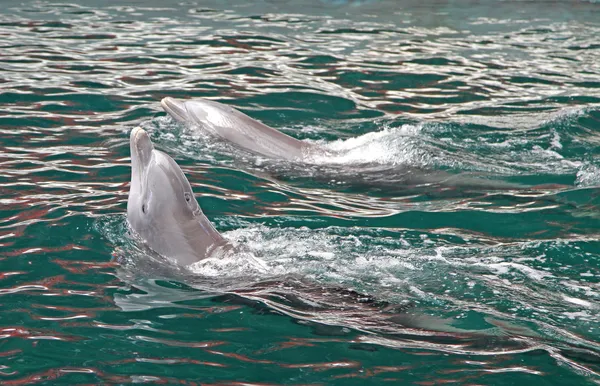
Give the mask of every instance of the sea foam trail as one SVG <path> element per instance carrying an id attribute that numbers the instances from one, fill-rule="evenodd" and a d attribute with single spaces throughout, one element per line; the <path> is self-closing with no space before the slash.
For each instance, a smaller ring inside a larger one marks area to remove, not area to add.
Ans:
<path id="1" fill-rule="evenodd" d="M 321 149 L 307 153 L 303 163 L 309 167 L 305 172 L 313 175 L 330 167 L 336 170 L 345 167 L 368 167 L 362 171 L 369 174 L 369 166 L 381 173 L 381 167 L 411 167 L 432 170 L 445 170 L 454 173 L 479 173 L 483 176 L 507 177 L 541 173 L 550 176 L 572 176 L 572 181 L 581 186 L 588 186 L 596 182 L 589 174 L 596 162 L 583 161 L 580 153 L 570 153 L 563 144 L 580 143 L 583 150 L 597 146 L 596 144 L 583 142 L 580 137 L 579 119 L 595 112 L 594 108 L 570 109 L 550 114 L 546 113 L 543 121 L 530 129 L 513 132 L 491 128 L 483 130 L 477 125 L 439 122 L 395 125 L 393 121 L 382 121 L 379 129 L 358 136 L 330 141 L 314 139 L 309 141 L 318 144 Z M 200 160 L 240 165 L 240 161 L 252 168 L 286 172 L 303 172 L 298 167 L 279 160 L 275 162 L 259 155 L 253 154 L 214 138 L 193 127 L 185 128 L 166 117 L 159 117 L 154 120 L 154 126 L 150 130 L 157 130 L 158 141 L 170 151 Z M 283 130 L 293 135 L 293 127 Z M 557 183 L 556 178 L 549 178 L 548 183 Z"/>
<path id="2" fill-rule="evenodd" d="M 149 296 L 119 298 L 118 303 L 128 310 L 168 307 L 168 298 L 178 301 L 224 292 L 238 293 L 245 298 L 265 303 L 271 308 L 307 321 L 359 328 L 381 328 L 398 333 L 403 323 L 434 331 L 460 334 L 473 333 L 452 325 L 474 318 L 468 309 L 494 319 L 513 320 L 516 324 L 500 322 L 498 331 L 488 326 L 477 332 L 483 336 L 519 331 L 527 336 L 541 338 L 550 328 L 554 338 L 585 346 L 589 343 L 561 333 L 559 326 L 565 318 L 573 321 L 572 329 L 586 329 L 596 324 L 600 290 L 593 285 L 582 287 L 577 278 L 559 277 L 553 272 L 540 269 L 539 264 L 547 262 L 550 257 L 543 253 L 558 243 L 572 243 L 573 252 L 578 253 L 578 241 L 517 242 L 506 244 L 499 242 L 489 247 L 452 235 L 444 237 L 410 230 L 393 232 L 382 229 L 331 227 L 325 229 L 295 228 L 273 228 L 261 225 L 242 225 L 238 228 L 222 234 L 240 248 L 238 252 L 201 261 L 185 269 L 192 275 L 178 273 L 174 278 L 203 291 L 195 295 L 187 290 L 179 294 L 170 289 L 166 292 L 150 288 L 144 280 L 138 283 L 140 273 L 129 276 Z M 344 298 L 356 314 L 339 319 L 328 295 L 323 293 L 322 288 L 339 289 L 355 290 L 400 311 L 388 315 L 394 322 L 387 321 L 384 313 L 376 321 L 367 316 L 374 312 L 369 306 L 353 308 L 351 298 Z M 126 242 L 121 253 L 128 256 L 122 263 L 126 271 L 128 266 L 141 267 L 147 254 Z M 452 321 L 426 316 L 428 312 L 441 306 L 445 309 L 444 315 L 452 315 Z M 116 219 L 112 224 L 100 224 L 100 229 L 111 237 L 118 237 L 112 227 L 122 227 Z M 410 304 L 410 314 L 403 316 L 402 308 Z M 600 276 L 600 272 L 590 272 L 589 277 Z M 309 312 L 303 308 L 307 306 L 318 307 Z M 291 295 L 299 304 L 286 300 Z M 321 315 L 319 307 L 330 311 Z M 352 319 L 360 313 L 365 319 Z M 301 277 L 300 287 L 293 283 Z M 553 309 L 552 315 L 544 312 L 549 308 Z M 159 304 L 151 305 L 159 299 L 163 299 Z M 516 252 L 522 257 L 514 258 Z"/>

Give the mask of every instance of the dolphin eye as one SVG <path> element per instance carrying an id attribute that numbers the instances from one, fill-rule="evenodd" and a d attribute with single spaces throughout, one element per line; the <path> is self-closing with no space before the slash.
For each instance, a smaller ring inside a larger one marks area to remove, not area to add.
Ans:
<path id="1" fill-rule="evenodd" d="M 184 195 L 185 199 L 188 203 L 191 202 L 191 194 L 189 192 L 185 192 Z"/>

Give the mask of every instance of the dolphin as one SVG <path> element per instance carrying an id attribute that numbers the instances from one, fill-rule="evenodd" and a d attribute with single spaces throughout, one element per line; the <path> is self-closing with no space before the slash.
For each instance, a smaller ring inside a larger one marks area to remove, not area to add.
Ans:
<path id="1" fill-rule="evenodd" d="M 168 155 L 156 149 L 147 133 L 137 126 L 130 134 L 130 144 L 132 171 L 127 207 L 127 219 L 131 229 L 155 252 L 182 265 L 188 265 L 232 248 L 231 244 L 219 234 L 204 214 L 195 198 L 189 182 L 176 162 Z"/>
<path id="2" fill-rule="evenodd" d="M 319 165 L 312 161 L 316 155 L 321 159 L 340 154 L 319 144 L 298 140 L 264 124 L 227 105 L 201 98 L 186 100 L 166 97 L 161 100 L 161 106 L 176 121 L 197 127 L 201 130 L 226 141 L 238 147 L 270 159 L 291 161 L 287 165 L 283 164 L 274 167 L 267 164 L 261 164 L 264 169 L 274 169 L 278 175 L 282 171 L 296 175 L 308 175 L 312 180 L 336 181 L 353 186 L 381 189 L 388 192 L 417 190 L 424 187 L 429 190 L 435 190 L 435 186 L 479 191 L 487 189 L 496 190 L 517 190 L 528 189 L 525 185 L 484 178 L 480 178 L 479 173 L 454 173 L 413 165 L 385 165 L 369 162 L 364 163 Z"/>
<path id="3" fill-rule="evenodd" d="M 199 125 L 208 132 L 254 153 L 268 157 L 296 161 L 302 161 L 308 153 L 314 150 L 319 146 L 296 139 L 251 118 L 245 114 L 227 105 L 200 98 L 189 100 L 183 100 L 167 97 L 161 100 L 161 104 L 165 111 L 177 121 Z"/>

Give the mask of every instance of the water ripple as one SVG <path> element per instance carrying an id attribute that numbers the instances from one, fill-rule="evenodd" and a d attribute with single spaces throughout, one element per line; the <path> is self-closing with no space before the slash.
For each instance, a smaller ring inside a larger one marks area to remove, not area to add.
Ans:
<path id="1" fill-rule="evenodd" d="M 375 1 L 244 2 L 190 1 L 176 4 L 152 1 L 137 5 L 79 0 L 78 4 L 8 0 L 0 13 L 0 288 L 2 315 L 0 330 L 0 383 L 10 385 L 38 383 L 155 383 L 202 384 L 415 383 L 597 383 L 600 378 L 600 265 L 598 211 L 600 100 L 600 8 L 592 2 L 442 3 Z M 246 248 L 241 256 L 201 262 L 184 271 L 157 260 L 128 234 L 125 215 L 130 173 L 128 132 L 139 124 L 149 132 L 157 147 L 173 155 L 188 176 L 204 212 L 230 241 Z M 176 123 L 164 115 L 158 102 L 163 97 L 207 97 L 226 103 L 292 136 L 323 145 L 329 153 L 313 155 L 308 166 L 274 161 L 243 152 Z M 417 182 L 409 177 L 414 171 L 483 179 L 487 185 L 450 186 L 431 180 Z"/>

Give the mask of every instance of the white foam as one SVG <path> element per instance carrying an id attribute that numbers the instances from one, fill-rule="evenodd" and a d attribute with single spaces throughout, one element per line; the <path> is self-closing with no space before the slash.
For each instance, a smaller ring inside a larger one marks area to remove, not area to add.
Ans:
<path id="1" fill-rule="evenodd" d="M 511 269 L 517 271 L 531 279 L 536 281 L 540 281 L 548 277 L 554 277 L 550 273 L 540 270 L 535 269 L 531 267 L 525 265 L 512 262 L 504 262 L 496 264 L 485 264 L 485 266 L 495 271 L 499 274 L 504 274 L 508 273 Z"/>
<path id="2" fill-rule="evenodd" d="M 309 154 L 309 161 L 316 164 L 338 164 L 371 163 L 390 165 L 405 164 L 427 163 L 425 152 L 418 145 L 417 139 L 422 126 L 405 125 L 395 128 L 385 128 L 380 131 L 368 133 L 360 136 L 326 143 L 320 142 L 329 151 L 325 153 Z"/>
<path id="3" fill-rule="evenodd" d="M 410 248 L 399 242 L 397 247 L 389 248 L 372 244 L 373 236 L 361 236 L 341 234 L 338 228 L 315 230 L 307 228 L 271 228 L 260 225 L 254 225 L 222 233 L 232 243 L 245 246 L 244 251 L 226 256 L 206 259 L 194 264 L 190 267 L 194 273 L 211 277 L 231 277 L 252 275 L 266 278 L 280 275 L 295 274 L 321 281 L 336 283 L 345 282 L 369 283 L 377 288 L 382 288 L 410 276 L 409 272 L 420 271 L 419 266 L 412 261 Z"/>
<path id="4" fill-rule="evenodd" d="M 189 269 L 196 274 L 207 277 L 215 277 L 258 276 L 266 274 L 270 272 L 270 267 L 262 260 L 251 254 L 252 253 L 243 252 L 239 253 L 234 253 L 208 258 L 197 262 L 188 267 Z"/>
<path id="5" fill-rule="evenodd" d="M 580 311 L 576 312 L 564 312 L 563 315 L 570 319 L 583 320 L 588 320 L 590 319 L 590 315 L 588 312 L 584 311 Z"/>
<path id="6" fill-rule="evenodd" d="M 600 169 L 598 166 L 588 163 L 584 163 L 581 167 L 577 174 L 576 180 L 575 184 L 580 187 L 596 186 L 600 184 Z"/>
<path id="7" fill-rule="evenodd" d="M 553 130 L 553 139 L 552 137 L 551 143 L 552 147 L 553 147 L 560 150 L 561 149 L 564 147 L 560 141 L 560 137 L 559 133 L 555 130 Z"/>
<path id="8" fill-rule="evenodd" d="M 541 135 L 532 134 L 526 130 L 507 135 L 493 131 L 473 133 L 473 138 L 469 137 L 468 131 L 455 133 L 452 126 L 428 122 L 419 124 L 405 124 L 399 127 L 384 127 L 380 130 L 355 137 L 336 140 L 331 142 L 315 141 L 323 149 L 305 154 L 305 160 L 310 164 L 327 166 L 336 165 L 346 165 L 351 166 L 361 164 L 390 166 L 405 165 L 420 167 L 430 167 L 455 168 L 465 171 L 474 171 L 512 175 L 524 172 L 559 174 L 574 172 L 581 166 L 581 162 L 567 159 L 559 152 L 563 149 L 561 133 L 554 129 Z M 203 160 L 225 162 L 233 160 L 242 160 L 259 167 L 264 168 L 262 164 L 268 161 L 254 154 L 241 152 L 223 141 L 216 141 L 201 130 L 187 129 L 177 138 L 173 139 L 173 122 L 164 117 L 154 118 L 154 124 L 160 127 L 171 126 L 159 131 L 162 146 L 167 146 L 167 152 L 184 154 L 190 157 L 197 157 L 200 152 Z M 553 113 L 544 125 L 572 117 L 585 111 L 568 109 L 557 113 Z M 580 180 L 587 184 L 590 179 L 583 170 Z M 298 131 L 316 131 L 316 127 L 307 127 Z M 498 135 L 505 136 L 498 141 Z M 278 163 L 279 167 L 285 167 Z"/>

